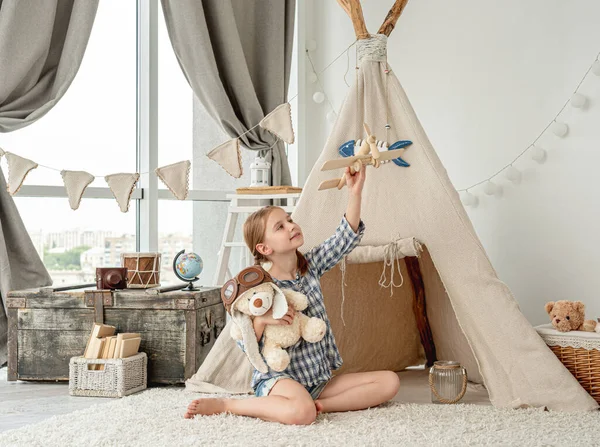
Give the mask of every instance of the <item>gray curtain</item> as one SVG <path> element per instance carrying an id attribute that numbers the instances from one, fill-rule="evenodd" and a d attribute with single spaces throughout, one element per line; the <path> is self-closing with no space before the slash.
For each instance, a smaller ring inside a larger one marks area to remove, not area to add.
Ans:
<path id="1" fill-rule="evenodd" d="M 215 120 L 229 136 L 235 137 L 257 124 L 267 114 L 287 99 L 293 41 L 295 13 L 295 0 L 161 0 L 168 31 L 173 48 L 184 73 L 196 96 Z M 242 145 L 248 149 L 261 151 L 272 165 L 271 174 L 272 185 L 291 185 L 291 177 L 284 143 L 275 139 L 268 131 L 258 127 L 241 138 Z"/>
<path id="2" fill-rule="evenodd" d="M 98 0 L 0 0 L 0 133 L 13 131 L 27 126 L 45 115 L 66 92 L 78 70 L 87 44 L 98 5 Z M 6 362 L 7 327 L 5 298 L 9 290 L 46 286 L 53 282 L 39 257 L 22 221 L 12 197 L 8 194 L 4 175 L 0 170 L 0 298 L 2 302 L 0 309 L 0 365 Z M 11 151 L 7 146 L 4 150 Z"/>

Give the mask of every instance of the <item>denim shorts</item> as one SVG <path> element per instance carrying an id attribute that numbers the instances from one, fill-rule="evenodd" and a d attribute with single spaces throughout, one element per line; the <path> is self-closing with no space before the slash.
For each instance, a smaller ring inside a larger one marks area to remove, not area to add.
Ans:
<path id="1" fill-rule="evenodd" d="M 263 397 L 268 396 L 270 392 L 274 386 L 279 380 L 286 379 L 291 379 L 289 376 L 281 375 L 274 377 L 259 381 L 255 388 L 255 395 L 258 397 Z M 304 386 L 314 400 L 318 399 L 320 395 L 326 386 L 330 381 L 326 381 L 310 386 Z"/>

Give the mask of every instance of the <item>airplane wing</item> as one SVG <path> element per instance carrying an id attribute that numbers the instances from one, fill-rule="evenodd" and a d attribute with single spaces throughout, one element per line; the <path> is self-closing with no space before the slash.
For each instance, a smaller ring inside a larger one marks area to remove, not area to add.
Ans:
<path id="1" fill-rule="evenodd" d="M 381 151 L 379 161 L 391 160 L 402 156 L 406 149 L 402 148 L 403 149 L 398 149 L 385 151 Z"/>
<path id="2" fill-rule="evenodd" d="M 365 155 L 360 155 L 339 159 L 329 160 L 324 163 L 321 168 L 321 171 L 331 170 L 335 169 L 344 168 L 352 165 L 355 161 L 365 159 L 370 159 L 371 155 L 367 154 Z M 394 158 L 398 157 L 400 155 L 396 155 Z"/>
<path id="3" fill-rule="evenodd" d="M 340 181 L 340 179 L 339 178 L 335 178 L 333 179 L 325 180 L 319 185 L 318 190 L 324 190 L 328 189 L 335 188 L 337 187 Z"/>

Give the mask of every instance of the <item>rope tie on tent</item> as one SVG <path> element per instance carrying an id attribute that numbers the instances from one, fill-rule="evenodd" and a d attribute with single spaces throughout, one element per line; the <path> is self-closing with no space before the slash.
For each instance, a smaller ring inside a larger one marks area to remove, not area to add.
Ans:
<path id="1" fill-rule="evenodd" d="M 364 59 L 382 62 L 387 61 L 387 36 L 380 34 L 375 34 L 366 39 L 359 39 L 356 46 L 358 58 L 357 59 L 359 63 Z"/>
<path id="2" fill-rule="evenodd" d="M 390 287 L 390 296 L 392 296 L 394 287 L 400 287 L 403 285 L 404 279 L 402 274 L 400 261 L 404 256 L 404 255 L 396 241 L 394 241 L 386 246 L 384 250 L 384 257 L 383 262 L 384 264 L 381 276 L 380 275 L 379 285 L 385 288 Z M 396 269 L 400 277 L 400 284 L 396 284 L 394 281 L 394 277 Z M 388 283 L 386 284 L 387 279 L 386 270 L 389 265 L 390 269 L 390 278 Z"/>

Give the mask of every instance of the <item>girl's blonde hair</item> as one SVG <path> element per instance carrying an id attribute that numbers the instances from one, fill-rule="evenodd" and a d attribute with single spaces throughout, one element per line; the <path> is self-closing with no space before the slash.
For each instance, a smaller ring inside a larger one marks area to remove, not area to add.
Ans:
<path id="1" fill-rule="evenodd" d="M 250 215 L 245 222 L 243 226 L 244 238 L 247 245 L 254 257 L 255 265 L 259 265 L 264 262 L 269 260 L 256 249 L 256 245 L 264 242 L 264 238 L 266 230 L 266 222 L 271 212 L 276 209 L 283 209 L 276 206 L 269 205 L 264 207 Z M 308 270 L 308 262 L 302 253 L 298 250 L 296 250 L 297 260 L 297 268 L 303 276 Z"/>

